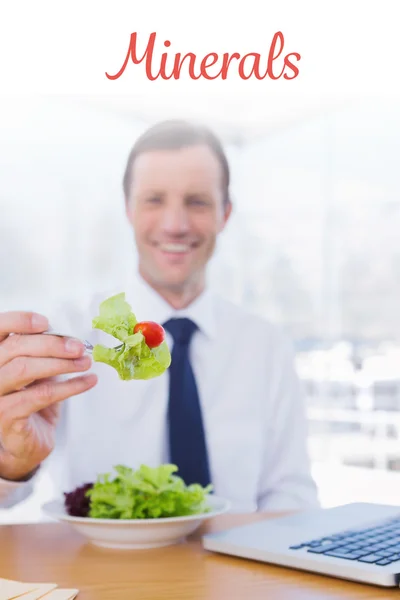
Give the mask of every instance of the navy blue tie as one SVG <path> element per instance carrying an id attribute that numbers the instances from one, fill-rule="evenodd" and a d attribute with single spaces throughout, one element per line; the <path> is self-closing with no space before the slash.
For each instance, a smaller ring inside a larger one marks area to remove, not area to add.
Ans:
<path id="1" fill-rule="evenodd" d="M 198 483 L 205 486 L 211 483 L 206 442 L 199 398 L 196 382 L 189 356 L 189 349 L 192 336 L 197 328 L 196 324 L 188 318 L 178 318 L 167 321 L 163 326 L 172 336 L 174 341 L 169 370 L 169 395 L 168 414 L 169 436 L 170 462 L 178 466 L 178 474 L 187 484 Z"/>

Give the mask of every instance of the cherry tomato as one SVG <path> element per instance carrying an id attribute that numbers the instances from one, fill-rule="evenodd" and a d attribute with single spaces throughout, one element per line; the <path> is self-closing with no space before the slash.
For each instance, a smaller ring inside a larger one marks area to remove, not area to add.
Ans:
<path id="1" fill-rule="evenodd" d="M 165 332 L 162 326 L 155 322 L 149 321 L 143 321 L 136 324 L 134 328 L 134 333 L 141 332 L 145 339 L 146 343 L 150 348 L 154 348 L 159 346 L 163 342 L 165 338 Z"/>

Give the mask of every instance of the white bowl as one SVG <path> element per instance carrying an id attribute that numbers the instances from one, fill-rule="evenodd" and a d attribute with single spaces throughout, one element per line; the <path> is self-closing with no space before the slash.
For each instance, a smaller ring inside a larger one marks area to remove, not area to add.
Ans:
<path id="1" fill-rule="evenodd" d="M 104 519 L 72 516 L 67 513 L 62 500 L 54 500 L 43 505 L 42 509 L 45 514 L 55 520 L 67 523 L 96 546 L 113 549 L 147 549 L 175 544 L 182 541 L 199 527 L 202 522 L 228 511 L 231 502 L 213 495 L 209 495 L 208 500 L 210 511 L 206 513 L 180 517 L 149 519 Z"/>

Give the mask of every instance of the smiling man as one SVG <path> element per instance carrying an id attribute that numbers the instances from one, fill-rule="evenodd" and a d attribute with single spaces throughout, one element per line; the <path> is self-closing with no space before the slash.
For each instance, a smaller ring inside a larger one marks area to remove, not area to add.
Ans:
<path id="1" fill-rule="evenodd" d="M 316 487 L 310 473 L 304 400 L 295 370 L 291 345 L 278 328 L 213 293 L 207 286 L 207 268 L 219 234 L 228 222 L 232 210 L 229 166 L 220 142 L 209 130 L 179 120 L 156 124 L 138 139 L 128 158 L 123 184 L 127 217 L 132 227 L 138 251 L 137 273 L 125 293 L 138 319 L 162 322 L 172 354 L 172 365 L 162 376 L 146 381 L 121 381 L 109 366 L 89 361 L 81 344 L 44 334 L 48 319 L 34 321 L 25 313 L 0 313 L 0 495 L 3 507 L 13 505 L 28 494 L 40 468 L 48 468 L 58 494 L 86 483 L 119 463 L 132 467 L 173 462 L 186 482 L 212 483 L 215 493 L 232 501 L 233 510 L 244 511 L 294 509 L 318 504 Z M 63 322 L 50 325 L 103 344 L 102 332 L 91 330 L 91 321 L 103 299 L 112 291 L 97 294 L 86 307 L 63 307 Z M 54 376 L 87 371 L 92 366 L 92 375 L 50 380 Z"/>
<path id="2" fill-rule="evenodd" d="M 228 193 L 229 179 L 228 165 L 222 149 L 208 132 L 197 131 L 197 143 L 193 143 L 193 130 L 177 125 L 166 124 L 148 132 L 136 145 L 130 155 L 124 181 L 124 188 L 128 218 L 133 227 L 139 258 L 139 271 L 142 277 L 166 299 L 174 308 L 182 308 L 194 300 L 205 289 L 205 274 L 206 266 L 214 251 L 217 236 L 225 226 L 232 208 Z"/>

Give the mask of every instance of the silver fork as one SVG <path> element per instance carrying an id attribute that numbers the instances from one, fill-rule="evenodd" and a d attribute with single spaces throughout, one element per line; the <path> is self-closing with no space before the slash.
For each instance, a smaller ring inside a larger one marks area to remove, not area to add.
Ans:
<path id="1" fill-rule="evenodd" d="M 66 334 L 61 333 L 51 328 L 50 328 L 45 332 L 43 332 L 44 334 L 62 337 L 66 337 L 71 338 L 78 339 L 73 336 Z M 79 339 L 84 345 L 87 352 L 91 354 L 93 352 L 94 346 L 87 340 L 81 340 Z M 113 348 L 115 350 L 120 350 L 124 347 L 124 343 L 118 345 Z"/>

